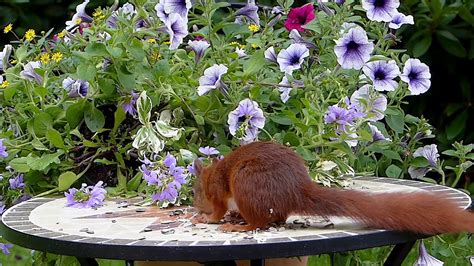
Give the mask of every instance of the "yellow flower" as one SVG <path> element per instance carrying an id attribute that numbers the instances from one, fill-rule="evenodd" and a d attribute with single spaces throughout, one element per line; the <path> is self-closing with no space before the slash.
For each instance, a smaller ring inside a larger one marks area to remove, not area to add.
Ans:
<path id="1" fill-rule="evenodd" d="M 66 33 L 66 31 L 64 30 L 62 31 L 61 32 L 57 34 L 57 37 L 60 39 L 64 38 L 64 37 Z"/>
<path id="2" fill-rule="evenodd" d="M 259 26 L 255 24 L 252 24 L 248 26 L 248 29 L 253 32 L 258 32 L 259 30 Z"/>
<path id="3" fill-rule="evenodd" d="M 25 34 L 25 36 L 24 36 L 27 41 L 32 41 L 36 36 L 35 30 L 31 29 L 29 29 Z"/>
<path id="4" fill-rule="evenodd" d="M 171 43 L 170 41 L 166 41 L 164 42 L 162 43 L 166 45 L 172 44 Z"/>
<path id="5" fill-rule="evenodd" d="M 240 49 L 244 49 L 246 46 L 242 44 L 239 44 Z"/>
<path id="6" fill-rule="evenodd" d="M 11 23 L 9 24 L 8 25 L 4 27 L 4 32 L 5 34 L 11 31 L 12 29 L 12 24 Z"/>
<path id="7" fill-rule="evenodd" d="M 151 59 L 153 59 L 155 61 L 159 60 L 159 59 L 161 55 L 157 52 L 153 52 L 151 55 Z"/>
<path id="8" fill-rule="evenodd" d="M 41 60 L 43 64 L 47 64 L 50 60 L 50 54 L 48 53 L 43 53 L 42 55 L 41 53 L 40 60 Z"/>
<path id="9" fill-rule="evenodd" d="M 154 44 L 156 43 L 156 39 L 152 38 L 151 38 L 147 40 L 149 42 L 147 43 Z"/>
<path id="10" fill-rule="evenodd" d="M 61 52 L 57 52 L 53 54 L 51 58 L 51 59 L 57 63 L 62 60 L 63 55 L 62 54 Z"/>
<path id="11" fill-rule="evenodd" d="M 231 46 L 239 46 L 239 43 L 235 41 L 231 41 L 233 42 L 229 43 Z"/>
<path id="12" fill-rule="evenodd" d="M 17 60 L 12 60 L 10 63 L 13 65 L 17 63 Z"/>
<path id="13" fill-rule="evenodd" d="M 0 88 L 5 88 L 9 86 L 9 82 L 6 80 L 2 82 L 0 86 Z"/>
<path id="14" fill-rule="evenodd" d="M 75 24 L 78 25 L 82 23 L 82 20 L 83 19 L 79 18 L 75 20 Z"/>
<path id="15" fill-rule="evenodd" d="M 253 46 L 251 47 L 255 49 L 259 47 L 258 45 L 254 44 L 250 45 Z"/>
<path id="16" fill-rule="evenodd" d="M 105 18 L 105 16 L 102 11 L 103 10 L 98 9 L 97 8 L 93 14 L 93 17 L 97 20 L 101 20 Z"/>

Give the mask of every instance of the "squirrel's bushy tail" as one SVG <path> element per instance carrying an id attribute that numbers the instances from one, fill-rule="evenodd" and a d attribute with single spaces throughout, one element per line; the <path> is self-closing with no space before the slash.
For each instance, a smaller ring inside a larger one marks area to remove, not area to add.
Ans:
<path id="1" fill-rule="evenodd" d="M 462 209 L 452 201 L 444 197 L 427 192 L 421 192 L 405 193 L 401 192 L 387 193 L 369 193 L 358 191 L 321 187 L 315 184 L 306 188 L 304 192 L 311 203 L 307 205 L 304 212 L 308 214 L 314 214 L 324 216 L 341 216 L 350 217 L 364 223 L 369 227 L 431 234 L 463 232 L 469 232 L 474 233 L 474 213 Z"/>

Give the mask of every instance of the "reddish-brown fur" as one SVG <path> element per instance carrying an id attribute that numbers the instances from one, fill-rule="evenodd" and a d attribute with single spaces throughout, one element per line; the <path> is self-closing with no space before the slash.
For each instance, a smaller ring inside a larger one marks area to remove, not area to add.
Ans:
<path id="1" fill-rule="evenodd" d="M 215 160 L 210 167 L 204 168 L 197 162 L 196 166 L 199 177 L 195 186 L 195 206 L 204 214 L 196 221 L 201 222 L 218 222 L 228 209 L 227 200 L 233 198 L 241 215 L 248 225 L 236 225 L 226 224 L 221 226 L 221 230 L 236 231 L 253 230 L 257 228 L 264 228 L 273 222 L 285 221 L 290 214 L 301 214 L 327 216 L 348 216 L 360 221 L 371 227 L 432 234 L 454 232 L 474 232 L 474 214 L 460 208 L 450 200 L 428 192 L 406 193 L 383 193 L 379 194 L 348 190 L 321 187 L 312 181 L 309 176 L 303 160 L 292 150 L 282 145 L 271 142 L 255 142 L 236 149 L 220 161 Z"/>

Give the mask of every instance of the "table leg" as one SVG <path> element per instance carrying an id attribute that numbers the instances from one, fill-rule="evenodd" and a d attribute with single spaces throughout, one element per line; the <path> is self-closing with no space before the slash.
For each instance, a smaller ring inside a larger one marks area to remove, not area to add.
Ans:
<path id="1" fill-rule="evenodd" d="M 395 246 L 387 258 L 383 266 L 401 265 L 404 260 L 414 245 L 416 241 L 412 241 L 412 242 L 401 243 L 396 245 Z"/>
<path id="2" fill-rule="evenodd" d="M 265 264 L 265 259 L 252 259 L 250 262 L 250 266 L 264 266 Z"/>
<path id="3" fill-rule="evenodd" d="M 76 258 L 79 262 L 81 266 L 98 266 L 98 264 L 96 260 L 92 258 L 88 258 L 76 257 Z"/>

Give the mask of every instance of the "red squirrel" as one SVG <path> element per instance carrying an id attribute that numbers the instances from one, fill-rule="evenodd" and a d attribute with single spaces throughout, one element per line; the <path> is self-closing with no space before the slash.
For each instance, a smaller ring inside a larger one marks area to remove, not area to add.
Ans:
<path id="1" fill-rule="evenodd" d="M 203 167 L 199 160 L 194 161 L 197 177 L 194 187 L 195 198 L 194 205 L 202 214 L 193 220 L 197 223 L 218 223 L 228 210 L 236 209 L 248 224 L 223 224 L 219 228 L 224 231 L 247 231 L 268 227 L 270 223 L 284 222 L 291 214 L 327 216 L 341 216 L 350 217 L 363 223 L 369 227 L 430 234 L 457 232 L 474 232 L 474 214 L 460 208 L 453 202 L 448 199 L 428 192 L 396 193 L 372 193 L 350 190 L 322 187 L 311 180 L 303 160 L 299 155 L 289 148 L 273 142 L 253 142 L 236 149 L 221 160 L 214 160 L 209 167 Z"/>

